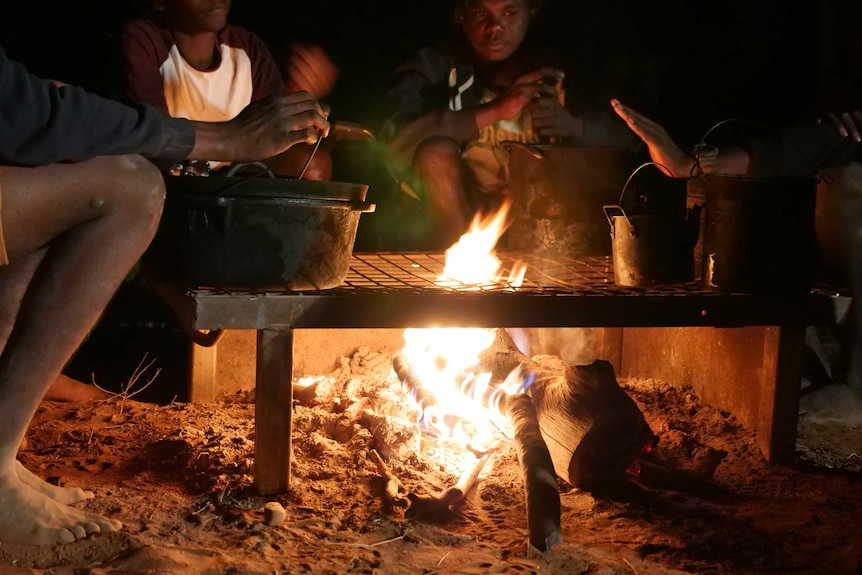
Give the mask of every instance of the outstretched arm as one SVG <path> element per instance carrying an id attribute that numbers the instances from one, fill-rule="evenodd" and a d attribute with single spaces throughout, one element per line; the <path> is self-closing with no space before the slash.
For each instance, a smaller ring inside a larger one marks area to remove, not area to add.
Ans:
<path id="1" fill-rule="evenodd" d="M 615 111 L 644 142 L 647 146 L 652 160 L 666 167 L 678 178 L 686 178 L 697 174 L 695 159 L 680 148 L 661 125 L 614 99 L 611 103 Z M 716 155 L 701 155 L 699 167 L 704 173 L 725 174 L 745 174 L 749 172 L 751 162 L 747 151 L 739 147 L 730 147 L 722 150 Z"/>

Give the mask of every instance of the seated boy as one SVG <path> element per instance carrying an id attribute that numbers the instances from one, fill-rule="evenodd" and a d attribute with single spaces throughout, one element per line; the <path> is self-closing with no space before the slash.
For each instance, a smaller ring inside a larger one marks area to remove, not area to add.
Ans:
<path id="1" fill-rule="evenodd" d="M 233 118 L 248 104 L 271 95 L 305 91 L 320 100 L 331 91 L 338 74 L 334 65 L 322 50 L 314 46 L 294 46 L 287 69 L 291 76 L 285 84 L 272 56 L 261 39 L 247 29 L 227 24 L 230 0 L 191 1 L 187 0 L 153 0 L 153 18 L 134 20 L 128 24 L 123 35 L 125 91 L 131 100 L 150 104 L 167 115 L 201 121 L 225 121 Z M 273 171 L 286 176 L 298 176 L 312 153 L 312 146 L 296 146 L 274 161 Z M 316 151 L 303 175 L 304 179 L 329 180 L 332 172 L 331 158 L 325 148 Z M 213 161 L 213 168 L 221 165 Z"/>

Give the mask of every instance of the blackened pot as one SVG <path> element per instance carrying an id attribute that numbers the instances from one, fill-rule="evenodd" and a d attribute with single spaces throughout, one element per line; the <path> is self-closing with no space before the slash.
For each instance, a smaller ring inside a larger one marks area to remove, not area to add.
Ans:
<path id="1" fill-rule="evenodd" d="M 147 274 L 161 280 L 189 285 L 221 288 L 300 291 L 334 288 L 346 278 L 361 213 L 373 212 L 375 206 L 364 201 L 367 190 L 366 185 L 258 177 L 197 177 L 165 176 L 167 193 L 163 216 L 156 235 L 142 262 Z"/>
<path id="2" fill-rule="evenodd" d="M 704 283 L 723 292 L 759 293 L 807 293 L 810 289 L 814 271 L 816 250 L 815 227 L 815 199 L 817 184 L 815 177 L 782 177 L 762 179 L 738 176 L 721 176 L 709 175 L 698 179 L 696 187 L 705 190 L 706 203 L 702 262 Z"/>

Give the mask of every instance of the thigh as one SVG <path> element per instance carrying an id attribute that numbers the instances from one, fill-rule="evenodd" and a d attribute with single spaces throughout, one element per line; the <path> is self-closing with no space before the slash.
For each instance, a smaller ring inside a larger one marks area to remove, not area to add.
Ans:
<path id="1" fill-rule="evenodd" d="M 138 186 L 141 178 L 152 178 L 153 167 L 147 161 L 135 156 L 116 156 L 100 158 L 73 164 L 56 164 L 40 167 L 3 167 L 0 171 L 0 192 L 2 196 L 2 221 L 6 246 L 10 259 L 32 253 L 49 244 L 52 239 L 87 221 L 97 218 L 121 196 L 134 198 L 135 190 L 140 187 L 142 195 L 148 193 L 150 187 Z"/>

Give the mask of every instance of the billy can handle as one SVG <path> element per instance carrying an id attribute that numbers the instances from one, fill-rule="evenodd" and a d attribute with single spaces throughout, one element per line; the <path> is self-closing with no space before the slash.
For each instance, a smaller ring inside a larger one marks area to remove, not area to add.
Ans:
<path id="1" fill-rule="evenodd" d="M 783 135 L 780 131 L 769 125 L 749 119 L 739 118 L 728 118 L 718 122 L 708 129 L 699 142 L 694 146 L 693 155 L 695 162 L 690 176 L 694 177 L 705 174 L 701 161 L 702 155 L 717 155 L 719 152 L 718 148 L 707 143 L 707 139 L 713 131 L 724 125 L 733 123 L 742 124 L 747 126 L 756 128 L 769 133 L 777 138 L 786 142 L 815 173 L 820 172 L 821 168 L 790 139 Z"/>
<path id="2" fill-rule="evenodd" d="M 665 171 L 669 177 L 674 178 L 671 170 L 662 164 L 655 162 L 647 162 L 637 167 L 631 174 L 630 174 L 623 187 L 620 194 L 619 204 L 622 206 L 624 197 L 630 183 L 636 174 L 640 172 L 643 169 L 649 166 L 654 166 Z"/>
<path id="3" fill-rule="evenodd" d="M 613 218 L 617 215 L 611 213 L 615 211 L 621 213 L 623 217 L 625 217 L 636 236 L 636 229 L 633 223 L 621 205 L 603 205 L 602 207 L 611 230 L 611 237 L 615 237 L 615 228 Z"/>

